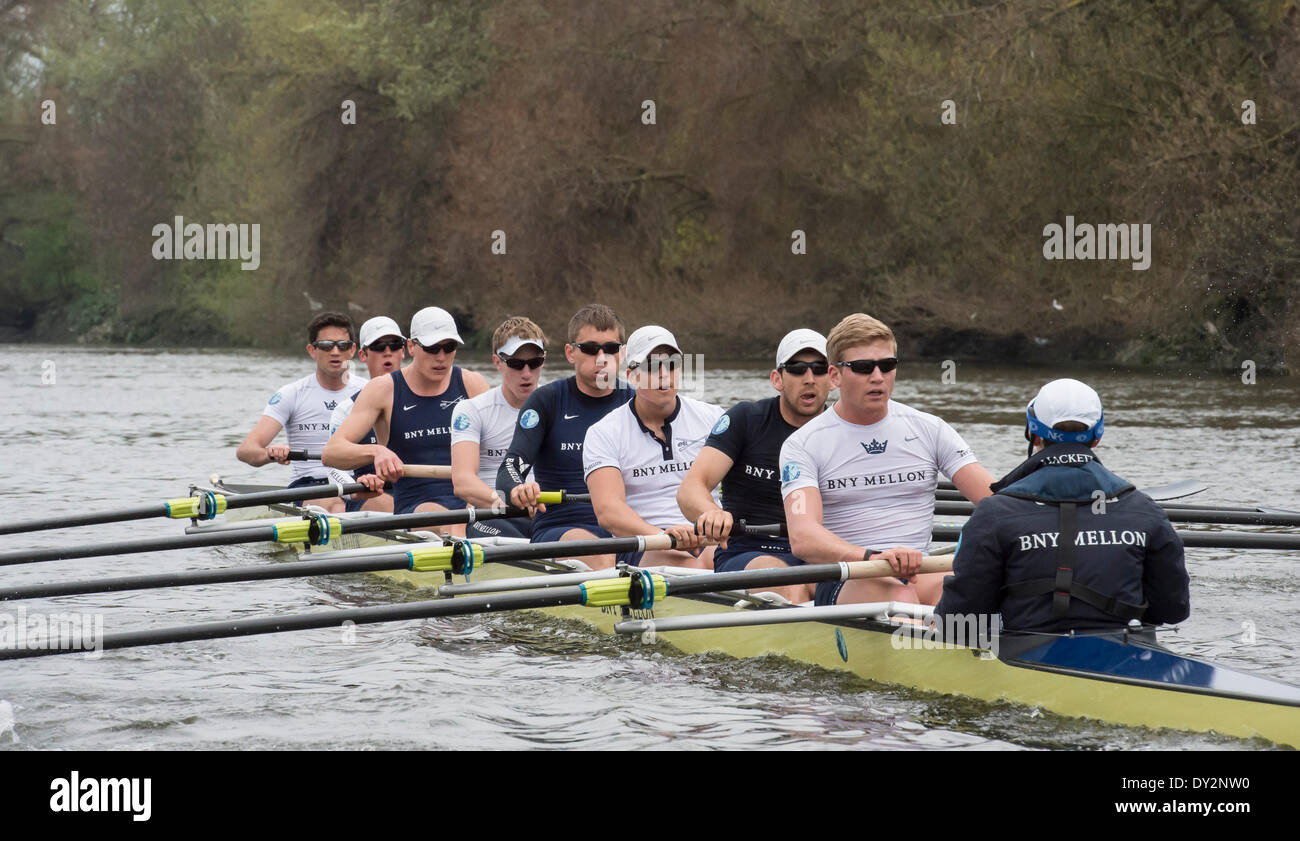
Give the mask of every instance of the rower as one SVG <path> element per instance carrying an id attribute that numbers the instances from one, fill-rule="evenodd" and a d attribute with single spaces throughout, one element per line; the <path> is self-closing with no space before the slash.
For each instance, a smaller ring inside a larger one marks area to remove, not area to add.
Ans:
<path id="1" fill-rule="evenodd" d="M 1101 400 L 1093 389 L 1075 379 L 1059 379 L 1045 385 L 1028 405 L 1025 435 L 1029 442 L 1029 458 L 993 486 L 994 495 L 978 506 L 962 532 L 953 568 L 934 616 L 1001 614 L 1006 630 L 1056 632 L 1121 629 L 1134 619 L 1152 624 L 1181 622 L 1189 616 L 1189 582 L 1183 546 L 1163 509 L 1131 484 L 1104 468 L 1094 452 L 1105 430 Z"/>
<path id="2" fill-rule="evenodd" d="M 378 316 L 365 321 L 359 330 L 360 344 L 358 355 L 367 368 L 371 380 L 400 369 L 405 355 L 406 339 L 396 322 L 388 316 Z M 352 497 L 347 500 L 346 511 L 369 510 L 390 513 L 395 509 L 392 494 L 383 493 L 371 498 Z M 330 417 L 330 435 L 340 427 L 350 414 L 359 392 L 349 399 L 340 401 Z M 363 476 L 375 474 L 373 465 L 367 464 L 352 471 L 353 479 L 358 480 Z M 359 443 L 364 444 L 379 443 L 375 430 L 371 428 Z"/>
<path id="3" fill-rule="evenodd" d="M 403 464 L 449 465 L 450 459 L 450 430 L 453 411 L 460 401 L 487 391 L 487 383 L 480 374 L 465 371 L 454 364 L 456 352 L 463 343 L 451 315 L 439 307 L 426 307 L 413 315 L 408 346 L 413 362 L 403 370 L 394 370 L 375 379 L 359 396 L 351 414 L 325 446 L 321 457 L 328 466 L 351 469 L 373 462 L 376 475 L 385 481 L 394 483 L 394 509 L 397 514 L 464 508 L 464 501 L 455 496 L 450 479 L 403 478 Z M 388 445 L 358 443 L 372 427 L 380 439 L 386 437 Z M 441 527 L 455 536 L 464 536 L 465 526 L 461 524 Z"/>
<path id="4" fill-rule="evenodd" d="M 574 314 L 569 323 L 565 359 L 574 366 L 574 376 L 539 387 L 524 401 L 508 451 L 497 474 L 496 487 L 512 506 L 528 509 L 533 520 L 532 543 L 607 538 L 612 535 L 598 524 L 594 510 L 590 503 L 568 502 L 550 507 L 538 502 L 542 490 L 585 494 L 582 448 L 586 432 L 596 422 L 631 398 L 632 391 L 617 379 L 625 331 L 613 309 L 601 304 L 589 304 Z M 613 566 L 613 554 L 586 557 L 584 561 L 594 569 Z"/>
<path id="5" fill-rule="evenodd" d="M 712 569 L 715 546 L 706 546 L 692 523 L 685 521 L 676 502 L 677 489 L 722 414 L 721 406 L 678 395 L 682 370 L 682 352 L 673 334 L 659 325 L 640 327 L 627 341 L 627 381 L 636 389 L 634 398 L 595 423 L 586 433 L 583 449 L 584 472 L 599 524 L 616 537 L 652 534 L 663 530 L 674 538 L 679 549 L 624 553 L 617 560 L 632 565 L 668 565 Z"/>
<path id="6" fill-rule="evenodd" d="M 318 451 L 330 436 L 330 415 L 337 406 L 353 397 L 367 383 L 364 378 L 350 376 L 350 361 L 356 351 L 352 323 L 346 315 L 334 311 L 316 315 L 308 325 L 309 342 L 305 348 L 317 366 L 314 372 L 281 387 L 269 400 L 262 416 L 238 447 L 236 457 L 255 468 L 270 463 L 290 464 L 289 455 L 292 450 Z M 330 483 L 328 468 L 317 460 L 292 461 L 292 478 L 289 487 Z M 345 509 L 344 499 L 332 498 L 312 503 L 334 514 Z M 271 444 L 282 428 L 286 431 L 287 444 Z"/>
<path id="7" fill-rule="evenodd" d="M 802 328 L 790 332 L 780 341 L 769 380 L 778 396 L 735 404 L 715 425 L 707 441 L 676 493 L 680 509 L 705 537 L 720 543 L 714 554 L 714 571 L 724 572 L 801 565 L 805 563 L 793 554 L 787 537 L 729 537 L 736 519 L 752 524 L 784 523 L 779 460 L 781 447 L 790 434 L 823 412 L 830 386 L 825 337 L 811 329 Z M 790 602 L 799 603 L 813 599 L 813 585 L 795 585 L 770 589 Z M 713 491 L 721 483 L 722 506 L 713 498 Z"/>
<path id="8" fill-rule="evenodd" d="M 488 507 L 505 504 L 495 487 L 498 471 L 511 442 L 520 409 L 537 386 L 545 359 L 545 335 L 538 325 L 526 317 L 510 316 L 496 328 L 492 336 L 493 363 L 502 377 L 502 384 L 461 403 L 452 423 L 451 440 L 452 480 L 455 494 L 475 507 Z M 487 520 L 470 524 L 466 533 L 471 537 L 505 536 L 519 538 L 526 537 L 532 532 L 532 521 L 525 517 Z"/>
<path id="9" fill-rule="evenodd" d="M 857 313 L 845 317 L 829 334 L 827 344 L 831 387 L 841 389 L 841 400 L 788 437 L 781 451 L 782 491 L 792 547 L 796 555 L 811 564 L 886 559 L 901 579 L 864 579 L 817 584 L 816 604 L 888 601 L 934 604 L 943 589 L 942 574 L 916 575 L 931 538 L 938 473 L 948 476 L 966 498 L 976 503 L 990 494 L 991 475 L 980 465 L 968 444 L 942 419 L 891 400 L 898 360 L 896 338 L 887 326 L 869 315 Z"/>

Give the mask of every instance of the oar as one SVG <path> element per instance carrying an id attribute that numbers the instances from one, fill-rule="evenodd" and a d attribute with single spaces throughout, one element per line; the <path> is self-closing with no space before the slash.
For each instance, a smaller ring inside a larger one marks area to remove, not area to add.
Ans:
<path id="1" fill-rule="evenodd" d="M 850 620 L 865 620 L 888 621 L 891 616 L 906 616 L 914 618 L 924 618 L 933 615 L 932 606 L 890 601 L 883 602 L 739 611 L 639 620 L 626 620 L 615 623 L 614 630 L 620 634 L 653 634 L 672 631 L 710 629 L 810 622 L 830 622 Z"/>
<path id="2" fill-rule="evenodd" d="M 1186 547 L 1239 549 L 1300 550 L 1300 535 L 1284 534 L 1198 531 L 1182 531 L 1176 532 Z M 953 526 L 935 526 L 932 532 L 933 540 L 958 540 L 962 528 Z"/>
<path id="3" fill-rule="evenodd" d="M 651 609 L 655 603 L 670 595 L 683 595 L 858 578 L 888 577 L 896 574 L 887 562 L 879 560 L 832 564 L 810 564 L 801 566 L 670 578 L 647 571 L 637 571 L 627 577 L 601 579 L 576 586 L 458 598 L 293 615 L 264 617 L 108 634 L 99 639 L 81 640 L 62 634 L 58 642 L 78 646 L 52 649 L 22 648 L 0 649 L 0 660 L 48 656 L 82 650 L 109 650 L 149 645 L 337 627 L 346 623 L 361 624 L 577 605 L 600 607 L 625 605 L 637 609 Z M 668 534 L 648 537 L 615 539 L 636 542 L 644 549 L 671 549 L 675 543 Z M 952 567 L 949 560 L 925 559 L 921 572 L 947 571 Z M 518 547 L 503 551 L 497 560 L 508 560 L 507 552 L 523 552 L 531 547 Z M 608 542 L 596 552 L 610 552 Z M 576 542 L 568 543 L 564 552 L 574 554 L 570 549 Z"/>
<path id="4" fill-rule="evenodd" d="M 1300 514 L 1270 514 L 1223 511 L 1216 509 L 1178 508 L 1164 511 L 1171 522 L 1219 524 L 1273 526 L 1300 526 Z M 973 513 L 975 506 L 968 502 L 935 502 L 935 515 L 946 516 L 964 516 Z"/>
<path id="5" fill-rule="evenodd" d="M 1183 480 L 1178 482 L 1139 490 L 1158 502 L 1186 497 L 1206 490 L 1209 486 L 1194 480 Z M 939 488 L 936 492 L 936 499 L 942 501 L 966 501 L 965 497 L 948 482 L 939 482 Z M 1187 507 L 1200 508 L 1203 506 L 1184 506 Z"/>
<path id="6" fill-rule="evenodd" d="M 0 535 L 164 517 L 176 519 L 210 519 L 225 511 L 254 506 L 319 499 L 370 491 L 361 483 L 336 484 L 330 483 L 234 495 L 206 492 L 158 503 L 94 513 L 61 516 L 0 525 Z M 450 478 L 450 467 L 438 465 L 404 465 L 403 476 L 419 478 Z"/>
<path id="7" fill-rule="evenodd" d="M 274 542 L 324 544 L 339 534 L 366 533 L 394 529 L 456 524 L 503 517 L 526 517 L 527 510 L 507 507 L 477 508 L 346 519 L 331 515 L 309 514 L 301 518 L 272 521 L 265 526 L 236 530 L 223 530 L 212 533 L 59 547 L 48 549 L 23 549 L 0 553 L 0 566 L 79 558 L 270 541 Z M 543 502 L 554 504 L 565 502 L 587 502 L 591 498 L 585 494 L 567 494 L 561 491 L 543 494 Z"/>

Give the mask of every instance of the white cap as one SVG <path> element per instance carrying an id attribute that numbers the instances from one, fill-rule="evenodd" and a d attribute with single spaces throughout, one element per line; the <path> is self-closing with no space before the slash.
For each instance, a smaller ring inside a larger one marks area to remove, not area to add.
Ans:
<path id="1" fill-rule="evenodd" d="M 503 345 L 496 350 L 496 353 L 501 356 L 509 356 L 514 354 L 520 347 L 531 344 L 544 351 L 544 343 L 539 339 L 528 339 L 517 336 L 510 336 Z"/>
<path id="2" fill-rule="evenodd" d="M 680 354 L 681 351 L 673 334 L 665 328 L 657 325 L 647 325 L 636 330 L 629 338 L 627 344 L 626 364 L 629 368 L 637 367 L 647 359 L 656 348 L 667 345 Z"/>
<path id="3" fill-rule="evenodd" d="M 359 343 L 362 348 L 366 348 L 380 338 L 391 335 L 406 339 L 398 325 L 393 319 L 386 316 L 378 316 L 370 319 L 363 323 L 359 332 Z"/>
<path id="4" fill-rule="evenodd" d="M 776 366 L 783 365 L 799 352 L 806 349 L 814 350 L 823 356 L 827 357 L 826 338 L 816 331 L 806 328 L 800 328 L 787 333 L 779 344 L 776 357 Z"/>
<path id="5" fill-rule="evenodd" d="M 457 331 L 453 317 L 444 309 L 437 307 L 426 307 L 417 312 L 412 318 L 410 338 L 425 346 L 430 346 L 451 338 L 461 345 L 463 341 Z"/>
<path id="6" fill-rule="evenodd" d="M 1101 401 L 1097 393 L 1090 387 L 1079 381 L 1067 378 L 1055 380 L 1043 386 L 1027 408 L 1032 410 L 1035 418 L 1048 428 L 1053 427 L 1060 423 L 1070 421 L 1081 423 L 1092 429 L 1102 420 L 1103 412 Z"/>

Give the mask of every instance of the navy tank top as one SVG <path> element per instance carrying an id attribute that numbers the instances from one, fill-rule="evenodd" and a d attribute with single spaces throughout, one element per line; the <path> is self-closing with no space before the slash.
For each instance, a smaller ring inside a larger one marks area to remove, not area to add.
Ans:
<path id="1" fill-rule="evenodd" d="M 450 465 L 450 431 L 452 415 L 458 403 L 467 397 L 460 366 L 453 366 L 448 385 L 442 394 L 426 397 L 416 395 L 405 381 L 401 371 L 391 373 L 394 388 L 388 448 L 405 463 L 428 465 Z M 451 479 L 432 479 L 403 477 L 394 485 L 394 504 L 397 511 L 407 510 L 422 502 L 455 495 Z"/>

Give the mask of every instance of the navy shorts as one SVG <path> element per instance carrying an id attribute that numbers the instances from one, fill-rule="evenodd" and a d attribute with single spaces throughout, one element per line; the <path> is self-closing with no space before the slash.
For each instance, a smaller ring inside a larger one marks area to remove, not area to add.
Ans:
<path id="1" fill-rule="evenodd" d="M 414 501 L 402 506 L 395 514 L 405 514 L 414 513 L 418 505 L 426 503 L 435 503 L 448 510 L 464 510 L 467 506 L 465 501 L 454 495 L 449 494 L 431 497 Z"/>
<path id="2" fill-rule="evenodd" d="M 467 528 L 467 537 L 472 538 L 505 537 L 516 538 L 528 538 L 532 531 L 532 521 L 525 517 L 518 518 L 496 518 L 470 523 Z"/>
<path id="3" fill-rule="evenodd" d="M 836 604 L 845 581 L 832 581 L 830 582 L 821 582 L 816 585 L 814 604 L 818 606 L 832 605 Z M 895 580 L 905 585 L 910 582 L 906 578 L 881 579 L 884 580 Z"/>
<path id="4" fill-rule="evenodd" d="M 599 538 L 609 538 L 613 535 L 605 529 L 597 525 L 584 523 L 550 526 L 533 531 L 530 538 L 531 543 L 546 543 L 560 541 L 564 534 L 573 529 L 584 529 Z"/>
<path id="5" fill-rule="evenodd" d="M 728 572 L 743 571 L 752 560 L 763 555 L 771 556 L 779 559 L 787 566 L 797 566 L 806 564 L 789 551 L 788 545 L 783 549 L 777 543 L 769 548 L 754 549 L 751 544 L 741 548 L 733 548 L 729 545 L 727 550 L 715 549 L 714 562 L 714 572 Z"/>

